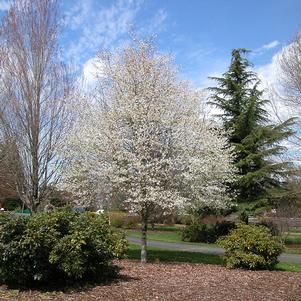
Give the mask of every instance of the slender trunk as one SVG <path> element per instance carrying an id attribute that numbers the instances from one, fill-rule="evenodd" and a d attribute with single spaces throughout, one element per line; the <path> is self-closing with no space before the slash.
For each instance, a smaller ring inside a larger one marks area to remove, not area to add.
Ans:
<path id="1" fill-rule="evenodd" d="M 146 263 L 147 261 L 147 219 L 144 215 L 142 218 L 141 225 L 141 263 Z"/>

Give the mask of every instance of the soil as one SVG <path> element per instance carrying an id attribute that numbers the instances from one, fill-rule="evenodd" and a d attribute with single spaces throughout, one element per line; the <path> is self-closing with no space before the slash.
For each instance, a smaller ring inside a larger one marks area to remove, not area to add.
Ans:
<path id="1" fill-rule="evenodd" d="M 112 300 L 116 301 L 127 300 L 170 300 L 174 301 L 179 300 L 194 300 L 213 300 L 234 301 L 238 300 L 249 301 L 260 301 L 264 300 L 275 301 L 301 301 L 301 273 L 286 272 L 278 271 L 259 271 L 231 270 L 221 266 L 200 264 L 184 264 L 150 263 L 141 266 L 140 261 L 130 260 L 123 260 L 116 263 L 121 267 L 120 278 L 113 282 L 105 285 L 89 286 L 72 291 L 62 292 L 21 291 L 8 289 L 4 286 L 0 287 L 0 300 L 36 301 L 37 300 L 73 301 Z"/>

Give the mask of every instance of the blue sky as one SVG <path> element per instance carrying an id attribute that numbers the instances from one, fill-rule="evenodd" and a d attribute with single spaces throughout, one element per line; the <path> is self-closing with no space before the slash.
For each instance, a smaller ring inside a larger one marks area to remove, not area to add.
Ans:
<path id="1" fill-rule="evenodd" d="M 249 56 L 259 73 L 267 74 L 272 71 L 271 65 L 273 56 L 289 43 L 301 28 L 301 0 L 295 0 L 239 0 L 116 0 L 58 0 L 64 20 L 64 26 L 60 40 L 64 58 L 73 64 L 81 72 L 89 60 L 93 59 L 98 51 L 104 49 L 113 49 L 120 46 L 128 40 L 128 32 L 129 26 L 133 26 L 141 36 L 156 33 L 159 50 L 174 54 L 175 62 L 180 65 L 183 74 L 200 86 L 205 86 L 209 84 L 206 76 L 219 74 L 225 70 L 229 63 L 231 49 L 241 47 L 250 49 L 255 51 Z M 5 11 L 8 1 L 0 1 L 0 10 Z"/>

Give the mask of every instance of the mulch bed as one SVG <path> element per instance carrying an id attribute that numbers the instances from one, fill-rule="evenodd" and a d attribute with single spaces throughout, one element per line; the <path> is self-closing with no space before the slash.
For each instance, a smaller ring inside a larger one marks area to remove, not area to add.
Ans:
<path id="1" fill-rule="evenodd" d="M 276 300 L 283 301 L 301 301 L 301 273 L 284 272 L 276 271 L 260 271 L 230 270 L 220 266 L 215 265 L 195 264 L 183 264 L 149 263 L 145 265 L 141 265 L 138 261 L 130 260 L 123 260 L 117 263 L 122 268 L 120 279 L 109 284 L 89 287 L 78 292 L 49 292 L 45 293 L 37 291 L 25 291 L 7 290 L 4 286 L 0 287 L 0 300 L 18 300 L 27 301 L 44 300 L 67 301 L 71 300 L 82 301 L 103 300 L 107 301 L 114 300 L 170 300 L 174 301 L 179 300 L 212 300 L 233 301 L 237 300 L 246 301 L 250 300 L 255 301 L 267 300 L 272 301 Z"/>

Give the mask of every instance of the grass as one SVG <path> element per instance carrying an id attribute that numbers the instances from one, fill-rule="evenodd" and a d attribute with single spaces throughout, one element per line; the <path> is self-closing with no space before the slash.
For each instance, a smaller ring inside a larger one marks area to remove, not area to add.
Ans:
<path id="1" fill-rule="evenodd" d="M 150 229 L 156 231 L 162 231 L 177 232 L 181 230 L 182 227 L 183 229 L 183 225 L 176 225 L 172 226 L 162 225 L 155 225 L 154 229 Z"/>
<path id="2" fill-rule="evenodd" d="M 289 235 L 285 237 L 284 242 L 285 240 L 285 244 L 301 244 L 301 235 L 299 234 L 300 235 L 289 234 Z"/>
<path id="3" fill-rule="evenodd" d="M 223 264 L 223 260 L 221 256 L 209 254 L 198 253 L 182 251 L 166 250 L 154 247 L 148 247 L 148 261 L 177 262 L 195 263 L 216 264 L 221 265 Z M 128 258 L 133 259 L 140 259 L 140 246 L 135 244 L 129 244 Z"/>
<path id="4" fill-rule="evenodd" d="M 290 227 L 290 232 L 298 233 L 301 234 L 301 227 Z"/>
<path id="5" fill-rule="evenodd" d="M 279 262 L 275 267 L 276 270 L 292 272 L 301 272 L 301 264 L 297 263 L 299 264 Z"/>
<path id="6" fill-rule="evenodd" d="M 221 260 L 220 256 L 188 252 L 178 251 L 164 250 L 156 248 L 149 248 L 150 252 L 149 256 L 152 261 L 155 257 L 155 260 L 168 261 L 173 261 L 186 262 L 215 263 L 219 260 Z M 183 243 L 197 246 L 216 247 L 216 244 L 198 243 L 183 242 L 181 239 L 181 226 L 177 225 L 174 226 L 156 225 L 154 230 L 149 230 L 147 234 L 148 235 L 148 239 L 153 240 L 169 242 L 176 243 Z M 301 244 L 301 227 L 297 227 L 299 228 L 290 229 L 290 234 L 286 237 L 285 242 L 287 246 L 285 249 L 285 253 L 294 254 L 301 254 L 301 248 L 290 248 L 290 245 L 295 244 Z M 277 265 L 277 269 L 288 271 L 301 271 L 301 264 L 296 264 L 280 263 Z M 138 238 L 140 238 L 141 234 L 139 229 L 133 230 L 126 230 L 127 235 Z M 136 246 L 136 258 L 140 258 L 139 248 L 140 247 Z"/>
<path id="7" fill-rule="evenodd" d="M 301 227 L 290 227 L 288 233 L 284 233 L 283 236 L 282 236 L 286 245 L 292 245 L 292 244 L 296 245 L 300 244 L 301 246 Z"/>
<path id="8" fill-rule="evenodd" d="M 153 262 L 175 262 L 198 263 L 209 264 L 224 265 L 224 261 L 222 257 L 217 255 L 191 252 L 170 250 L 166 250 L 154 247 L 148 247 L 148 261 Z M 301 272 L 301 264 L 285 263 L 281 262 L 275 266 L 275 270 L 285 271 L 292 272 Z M 140 259 L 140 246 L 135 244 L 130 244 L 129 249 L 127 255 L 129 259 Z"/>
<path id="9" fill-rule="evenodd" d="M 165 230 L 161 230 L 157 231 L 155 226 L 155 231 L 149 230 L 147 234 L 148 239 L 153 240 L 169 242 L 176 243 L 181 243 L 193 245 L 203 246 L 212 247 L 216 247 L 216 244 L 200 243 L 195 243 L 185 242 L 181 240 L 181 233 L 178 229 L 170 231 Z M 127 230 L 126 233 L 129 236 L 139 238 L 141 237 L 141 233 L 140 230 Z"/>
<path id="10" fill-rule="evenodd" d="M 300 248 L 296 249 L 298 248 L 292 248 L 286 247 L 284 252 L 286 253 L 293 254 L 301 254 L 301 250 Z"/>
<path id="11" fill-rule="evenodd" d="M 149 230 L 147 233 L 148 238 L 151 240 L 157 240 L 169 242 L 182 242 L 181 239 L 181 233 L 176 231 L 164 231 L 160 232 Z M 138 230 L 127 230 L 126 233 L 130 236 L 140 238 L 141 236 L 141 232 Z"/>

